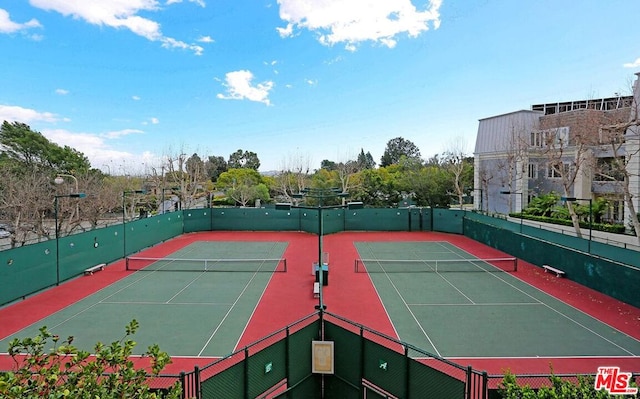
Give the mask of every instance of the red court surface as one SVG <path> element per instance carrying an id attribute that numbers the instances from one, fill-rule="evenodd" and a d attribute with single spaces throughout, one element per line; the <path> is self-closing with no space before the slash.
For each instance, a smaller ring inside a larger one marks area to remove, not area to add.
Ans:
<path id="1" fill-rule="evenodd" d="M 289 245 L 284 255 L 287 259 L 288 272 L 274 274 L 239 342 L 241 348 L 314 312 L 319 299 L 313 297 L 312 288 L 314 279 L 310 267 L 318 258 L 318 236 L 313 234 L 293 232 L 204 232 L 186 234 L 146 250 L 136 255 L 157 257 L 166 256 L 195 241 L 288 241 Z M 479 258 L 504 257 L 508 255 L 460 235 L 430 232 L 344 232 L 323 237 L 323 251 L 330 254 L 329 284 L 323 289 L 323 298 L 328 311 L 393 337 L 397 335 L 370 280 L 365 273 L 353 273 L 353 261 L 358 257 L 353 241 L 447 241 Z M 520 261 L 515 276 L 527 283 L 600 320 L 626 334 L 640 340 L 640 310 L 564 278 L 543 272 L 539 267 Z M 124 260 L 108 265 L 105 270 L 90 276 L 82 276 L 0 309 L 0 340 L 85 297 L 132 273 L 125 270 Z M 599 366 L 619 366 L 623 371 L 640 372 L 640 357 L 613 358 L 582 358 L 490 358 L 454 359 L 456 363 L 493 374 L 501 374 L 507 370 L 517 374 L 549 374 L 551 364 L 556 374 L 571 374 L 575 373 L 594 374 Z M 169 374 L 192 370 L 194 365 L 203 366 L 211 362 L 214 358 L 189 358 L 173 357 L 173 363 L 164 371 Z M 13 363 L 8 356 L 0 356 L 0 370 L 12 369 Z"/>

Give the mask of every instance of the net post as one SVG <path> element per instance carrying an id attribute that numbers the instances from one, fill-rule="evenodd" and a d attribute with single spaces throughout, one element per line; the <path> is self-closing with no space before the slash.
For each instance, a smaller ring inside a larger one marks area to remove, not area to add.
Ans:
<path id="1" fill-rule="evenodd" d="M 125 257 L 125 268 L 128 272 L 129 270 L 129 257 Z"/>
<path id="2" fill-rule="evenodd" d="M 518 258 L 514 258 L 514 272 L 517 272 L 518 270 Z"/>

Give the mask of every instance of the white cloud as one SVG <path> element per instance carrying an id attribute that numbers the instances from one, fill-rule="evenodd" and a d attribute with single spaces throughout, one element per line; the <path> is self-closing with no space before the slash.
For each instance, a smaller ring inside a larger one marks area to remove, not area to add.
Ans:
<path id="1" fill-rule="evenodd" d="M 137 173 L 142 167 L 140 161 L 144 161 L 159 158 L 149 153 L 135 154 L 130 152 L 115 149 L 109 144 L 108 139 L 115 138 L 134 133 L 142 133 L 142 131 L 131 129 L 124 130 L 117 132 L 110 132 L 105 134 L 83 133 L 72 132 L 62 129 L 48 129 L 42 131 L 43 136 L 55 143 L 61 146 L 69 146 L 84 154 L 89 160 L 92 166 L 101 169 L 105 172 L 112 174 Z"/>
<path id="2" fill-rule="evenodd" d="M 422 11 L 417 10 L 410 0 L 381 1 L 377 0 L 326 0 L 322 1 L 312 0 L 277 0 L 280 7 L 280 18 L 287 23 L 286 28 L 276 28 L 282 37 L 291 37 L 294 33 L 294 29 L 305 29 L 318 33 L 318 42 L 329 46 L 339 43 L 344 43 L 346 50 L 355 51 L 359 42 L 370 41 L 392 48 L 396 45 L 398 36 L 405 34 L 411 37 L 415 37 L 431 28 L 437 29 L 440 24 L 440 18 L 439 9 L 443 0 L 430 0 L 429 6 Z"/>
<path id="3" fill-rule="evenodd" d="M 109 139 L 115 139 L 133 134 L 144 134 L 144 131 L 136 129 L 122 129 L 124 130 L 114 131 L 108 132 L 101 135 L 103 137 L 105 137 Z"/>
<path id="4" fill-rule="evenodd" d="M 19 23 L 12 21 L 8 12 L 4 9 L 0 9 L 0 33 L 13 33 L 30 29 L 35 28 L 41 28 L 42 26 L 36 19 L 32 19 L 25 23 Z"/>
<path id="5" fill-rule="evenodd" d="M 198 39 L 198 42 L 205 43 L 213 43 L 215 40 L 209 36 L 203 36 Z"/>
<path id="6" fill-rule="evenodd" d="M 251 83 L 254 77 L 250 71 L 246 70 L 242 70 L 238 71 L 230 72 L 225 75 L 225 83 L 222 84 L 227 88 L 226 94 L 218 94 L 217 97 L 221 99 L 229 99 L 240 100 L 245 99 L 270 105 L 270 101 L 268 97 L 270 90 L 274 87 L 274 83 L 271 81 L 266 81 L 253 86 Z"/>
<path id="7" fill-rule="evenodd" d="M 27 124 L 39 121 L 52 123 L 66 120 L 50 112 L 40 112 L 32 109 L 24 108 L 19 106 L 1 105 L 0 103 L 0 120 L 4 120 L 12 122 L 19 122 Z"/>
<path id="8" fill-rule="evenodd" d="M 65 95 L 69 94 L 69 91 L 65 89 L 56 89 L 55 93 L 61 95 Z"/>
<path id="9" fill-rule="evenodd" d="M 623 67 L 628 68 L 636 68 L 640 67 L 640 58 L 637 58 L 634 62 L 630 63 L 627 63 L 623 64 Z"/>
<path id="10" fill-rule="evenodd" d="M 203 50 L 200 46 L 189 44 L 162 34 L 160 24 L 150 19 L 139 16 L 138 13 L 158 11 L 160 7 L 157 0 L 29 0 L 32 6 L 49 11 L 55 11 L 65 16 L 71 16 L 77 19 L 81 19 L 91 24 L 116 28 L 125 28 L 138 35 L 152 41 L 160 41 L 163 48 L 177 48 L 191 50 L 197 55 L 201 54 Z"/>
<path id="11" fill-rule="evenodd" d="M 144 125 L 153 124 L 155 125 L 160 123 L 158 118 L 154 117 L 150 117 L 148 121 L 146 120 L 141 123 Z"/>
<path id="12" fill-rule="evenodd" d="M 141 97 L 136 95 L 133 95 L 132 98 L 134 101 L 138 101 L 141 100 Z"/>
<path id="13" fill-rule="evenodd" d="M 190 2 L 195 3 L 200 6 L 204 8 L 206 5 L 204 1 L 202 0 L 187 0 Z M 166 4 L 168 5 L 180 3 L 184 0 L 167 0 Z"/>

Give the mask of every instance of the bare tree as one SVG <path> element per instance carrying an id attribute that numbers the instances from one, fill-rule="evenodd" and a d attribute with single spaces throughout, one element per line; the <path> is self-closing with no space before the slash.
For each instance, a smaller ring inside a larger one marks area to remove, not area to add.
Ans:
<path id="1" fill-rule="evenodd" d="M 53 209 L 52 183 L 48 175 L 42 173 L 39 168 L 29 168 L 25 170 L 18 171 L 9 166 L 1 166 L 0 171 L 3 177 L 0 183 L 0 211 L 3 219 L 8 220 L 14 230 L 11 239 L 11 247 L 21 246 L 30 241 L 39 241 L 43 238 L 48 239 L 53 227 L 44 222 Z"/>
<path id="2" fill-rule="evenodd" d="M 507 187 L 509 192 L 514 193 L 520 193 L 521 197 L 521 202 L 520 206 L 522 211 L 526 205 L 525 202 L 528 192 L 526 181 L 524 177 L 525 169 L 524 165 L 527 163 L 527 154 L 529 150 L 529 144 L 527 140 L 529 133 L 526 127 L 512 123 L 509 129 L 508 135 L 501 144 L 503 156 L 498 160 L 496 169 L 498 176 L 490 175 L 485 171 L 484 181 L 488 184 L 484 191 L 488 193 L 488 185 L 489 181 L 496 177 L 499 178 L 501 187 Z M 508 204 L 508 208 L 512 210 L 512 201 L 518 197 L 510 195 L 507 198 Z M 489 209 L 489 203 L 485 205 Z"/>
<path id="3" fill-rule="evenodd" d="M 534 141 L 540 144 L 540 150 L 547 164 L 547 178 L 556 179 L 559 185 L 558 189 L 564 197 L 573 197 L 577 188 L 576 183 L 583 184 L 584 178 L 592 175 L 595 165 L 595 160 L 592 149 L 597 145 L 599 128 L 606 122 L 606 114 L 600 110 L 589 108 L 584 108 L 541 117 L 541 130 L 532 133 L 535 137 Z M 565 202 L 577 236 L 582 237 L 578 216 L 571 201 Z M 591 193 L 590 186 L 587 191 Z"/>
<path id="4" fill-rule="evenodd" d="M 640 120 L 639 116 L 640 96 L 640 74 L 633 87 L 634 97 L 630 110 L 628 120 L 620 122 L 620 118 L 615 118 L 619 115 L 609 118 L 610 123 L 600 129 L 600 142 L 604 150 L 608 151 L 609 155 L 608 162 L 601 162 L 595 172 L 599 180 L 613 182 L 617 188 L 621 190 L 624 203 L 628 211 L 628 216 L 640 246 L 640 224 L 634 200 L 638 194 L 631 190 L 631 181 L 639 179 L 637 168 L 633 167 L 640 162 Z"/>
<path id="5" fill-rule="evenodd" d="M 466 143 L 462 137 L 457 137 L 450 140 L 446 146 L 442 158 L 442 165 L 453 176 L 453 182 L 454 194 L 457 198 L 460 209 L 462 209 L 464 203 L 463 199 L 465 194 L 465 183 L 463 177 L 464 170 L 468 168 L 468 163 L 464 163 L 467 157 L 466 150 Z"/>
<path id="6" fill-rule="evenodd" d="M 305 189 L 308 185 L 311 161 L 309 155 L 296 154 L 292 154 L 282 161 L 282 165 L 279 172 L 275 177 L 276 184 L 274 188 L 277 195 L 282 196 L 285 201 L 292 202 L 291 194 L 298 193 Z"/>

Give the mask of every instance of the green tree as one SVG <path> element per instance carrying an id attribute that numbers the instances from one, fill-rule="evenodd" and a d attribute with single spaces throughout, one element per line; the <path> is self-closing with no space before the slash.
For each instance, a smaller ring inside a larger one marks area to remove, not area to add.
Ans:
<path id="1" fill-rule="evenodd" d="M 418 206 L 425 206 L 435 208 L 445 208 L 449 206 L 451 195 L 451 178 L 447 171 L 439 165 L 435 164 L 431 164 L 410 170 L 402 175 L 402 184 L 403 190 L 411 194 Z"/>
<path id="2" fill-rule="evenodd" d="M 365 154 L 363 149 L 361 149 L 361 151 L 357 158 L 356 162 L 358 165 L 359 170 L 369 169 L 373 169 L 374 168 L 376 164 L 370 152 L 368 152 Z"/>
<path id="3" fill-rule="evenodd" d="M 221 174 L 217 181 L 217 188 L 225 192 L 227 196 L 231 198 L 242 206 L 247 206 L 248 203 L 257 199 L 264 201 L 269 201 L 268 188 L 261 175 L 256 170 L 248 168 L 235 168 L 227 171 Z"/>
<path id="4" fill-rule="evenodd" d="M 377 169 L 367 169 L 360 172 L 358 177 L 359 183 L 358 188 L 354 190 L 352 196 L 354 200 L 363 202 L 365 205 L 375 207 L 386 207 L 397 206 L 401 198 L 401 194 L 398 189 L 398 185 L 395 180 L 396 174 L 391 172 L 388 168 L 381 167 Z"/>
<path id="5" fill-rule="evenodd" d="M 1 162 L 7 162 L 22 170 L 35 168 L 52 170 L 61 173 L 85 173 L 91 168 L 88 160 L 83 154 L 68 146 L 61 147 L 45 138 L 41 133 L 34 131 L 26 124 L 17 122 L 10 123 L 5 120 L 0 129 L 0 146 L 3 155 L 0 159 Z"/>
<path id="6" fill-rule="evenodd" d="M 256 152 L 246 151 L 239 149 L 233 153 L 229 156 L 228 165 L 228 169 L 239 168 L 247 168 L 255 170 L 259 170 L 260 162 Z"/>
<path id="7" fill-rule="evenodd" d="M 545 386 L 535 389 L 527 385 L 519 385 L 517 381 L 516 376 L 508 372 L 505 375 L 499 387 L 499 393 L 503 399 L 574 399 L 578 398 L 587 399 L 607 399 L 613 397 L 605 390 L 595 390 L 594 378 L 590 376 L 578 376 L 578 380 L 577 384 L 568 381 L 556 376 L 552 373 L 549 378 L 550 386 Z M 629 395 L 616 395 L 616 397 L 625 398 L 636 397 Z"/>
<path id="8" fill-rule="evenodd" d="M 95 353 L 92 357 L 89 352 L 80 350 L 72 345 L 73 337 L 69 337 L 63 341 L 44 327 L 40 328 L 38 335 L 34 338 L 16 339 L 10 342 L 8 352 L 15 362 L 16 368 L 9 372 L 0 374 L 0 397 L 9 399 L 64 398 L 111 399 L 122 398 L 145 399 L 176 399 L 181 397 L 181 389 L 178 382 L 165 393 L 153 392 L 147 384 L 148 374 L 157 375 L 172 361 L 167 353 L 161 351 L 157 345 L 150 346 L 145 354 L 149 358 L 150 370 L 136 368 L 130 358 L 137 343 L 131 339 L 139 327 L 139 323 L 133 319 L 126 327 L 124 338 L 109 345 L 97 343 L 94 348 Z"/>
<path id="9" fill-rule="evenodd" d="M 228 170 L 228 165 L 224 157 L 220 156 L 209 156 L 205 163 L 204 167 L 205 167 L 206 174 L 214 183 L 220 175 Z"/>
<path id="10" fill-rule="evenodd" d="M 383 167 L 389 166 L 393 164 L 398 163 L 403 155 L 409 158 L 415 158 L 419 159 L 421 156 L 420 151 L 414 143 L 401 137 L 397 137 L 388 141 L 381 160 L 380 166 Z"/>

